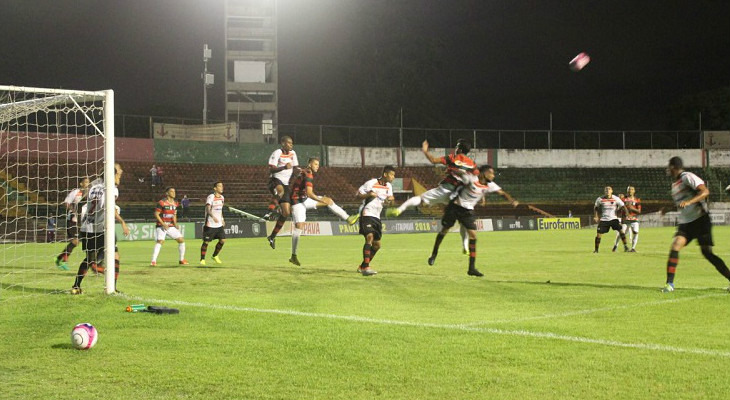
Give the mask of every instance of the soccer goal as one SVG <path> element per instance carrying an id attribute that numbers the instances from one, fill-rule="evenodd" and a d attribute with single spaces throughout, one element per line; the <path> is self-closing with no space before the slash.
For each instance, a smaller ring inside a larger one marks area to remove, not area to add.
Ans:
<path id="1" fill-rule="evenodd" d="M 105 246 L 105 273 L 98 276 L 90 269 L 84 282 L 85 290 L 103 289 L 107 293 L 114 293 L 114 99 L 112 90 L 98 91 L 83 91 L 4 86 L 0 85 L 0 300 L 21 296 L 69 291 L 84 255 L 80 244 L 67 255 L 63 264 L 56 261 L 72 238 L 67 236 L 67 219 L 70 215 L 64 201 L 69 193 L 79 187 L 85 177 L 91 182 L 104 182 L 106 207 L 104 216 Z M 79 212 L 86 199 L 77 197 Z"/>

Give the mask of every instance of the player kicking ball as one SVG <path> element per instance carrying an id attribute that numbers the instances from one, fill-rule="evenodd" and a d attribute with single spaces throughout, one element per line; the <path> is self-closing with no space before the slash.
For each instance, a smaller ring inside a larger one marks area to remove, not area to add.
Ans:
<path id="1" fill-rule="evenodd" d="M 319 171 L 320 165 L 319 157 L 311 157 L 308 161 L 307 167 L 301 170 L 300 174 L 295 180 L 292 186 L 292 216 L 294 224 L 294 228 L 292 234 L 292 254 L 289 262 L 298 266 L 302 265 L 298 259 L 297 254 L 298 243 L 306 221 L 306 214 L 307 210 L 315 209 L 319 206 L 326 206 L 336 215 L 344 220 L 351 221 L 350 216 L 330 198 L 326 196 L 321 196 L 314 193 L 314 175 Z"/>
<path id="2" fill-rule="evenodd" d="M 493 167 L 489 165 L 479 167 L 479 175 L 477 176 L 470 172 L 461 172 L 460 177 L 464 185 L 458 192 L 457 196 L 446 207 L 442 220 L 442 230 L 437 234 L 432 253 L 428 260 L 428 265 L 434 265 L 441 242 L 457 220 L 466 230 L 468 237 L 469 263 L 467 274 L 471 276 L 480 277 L 484 275 L 475 267 L 476 255 L 476 216 L 474 210 L 475 206 L 489 193 L 498 193 L 510 202 L 513 207 L 517 207 L 519 203 L 493 181 L 495 174 Z"/>

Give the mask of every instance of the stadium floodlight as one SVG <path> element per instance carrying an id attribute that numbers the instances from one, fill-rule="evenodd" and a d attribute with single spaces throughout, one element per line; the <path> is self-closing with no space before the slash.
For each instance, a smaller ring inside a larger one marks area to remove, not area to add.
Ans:
<path id="1" fill-rule="evenodd" d="M 106 293 L 115 292 L 114 267 L 114 98 L 112 90 L 96 91 L 85 91 L 35 88 L 0 85 L 0 272 L 0 300 L 9 293 L 24 295 L 52 292 L 71 288 L 74 274 L 59 274 L 53 258 L 61 252 L 66 241 L 65 232 L 66 209 L 63 203 L 68 192 L 76 187 L 83 178 L 95 179 L 104 178 L 106 211 L 104 215 L 105 237 L 105 280 L 86 279 L 85 286 L 104 286 Z M 51 217 L 58 221 L 55 244 L 47 233 L 52 228 Z M 80 264 L 82 257 L 80 250 L 73 258 L 75 265 Z M 71 272 L 77 269 L 71 264 Z"/>
<path id="2" fill-rule="evenodd" d="M 204 69 L 202 74 L 203 86 L 203 125 L 207 124 L 207 91 L 208 87 L 213 86 L 214 82 L 214 75 L 208 73 L 207 66 L 208 62 L 212 57 L 212 50 L 205 43 L 203 53 Z"/>

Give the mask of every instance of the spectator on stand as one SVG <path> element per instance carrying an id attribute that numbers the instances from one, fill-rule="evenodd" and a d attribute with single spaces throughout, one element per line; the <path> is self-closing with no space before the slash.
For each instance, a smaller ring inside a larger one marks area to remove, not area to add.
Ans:
<path id="1" fill-rule="evenodd" d="M 188 216 L 190 201 L 190 200 L 187 195 L 184 195 L 181 201 L 181 205 L 182 207 L 180 211 L 180 217 Z"/>
<path id="2" fill-rule="evenodd" d="M 158 170 L 155 164 L 154 163 L 151 169 L 150 168 L 151 181 L 151 185 L 152 187 L 156 186 L 158 179 Z"/>

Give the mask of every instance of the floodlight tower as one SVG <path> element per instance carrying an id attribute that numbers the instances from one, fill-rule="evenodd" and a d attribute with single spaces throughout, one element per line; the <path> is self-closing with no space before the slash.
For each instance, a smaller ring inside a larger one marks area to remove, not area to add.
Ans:
<path id="1" fill-rule="evenodd" d="M 207 67 L 208 60 L 212 57 L 212 50 L 205 43 L 203 52 L 204 70 L 202 75 L 203 83 L 203 124 L 206 125 L 207 123 L 207 88 L 213 86 L 214 82 L 214 74 L 208 74 Z"/>

